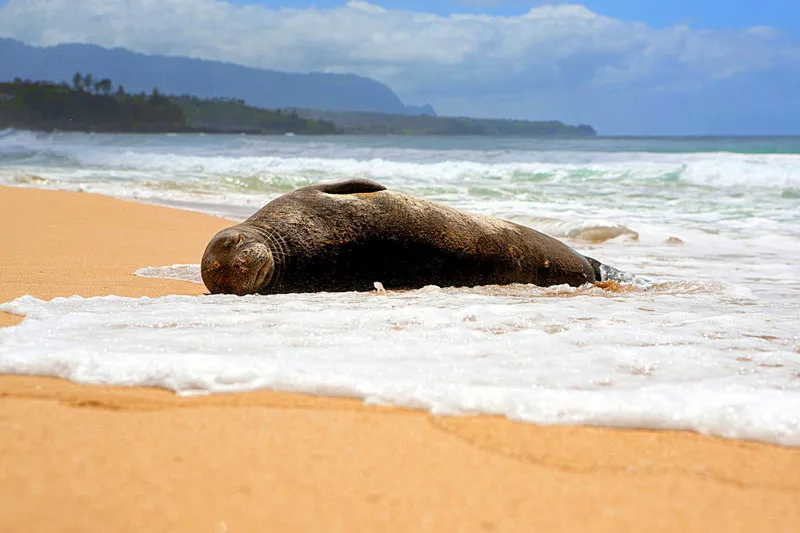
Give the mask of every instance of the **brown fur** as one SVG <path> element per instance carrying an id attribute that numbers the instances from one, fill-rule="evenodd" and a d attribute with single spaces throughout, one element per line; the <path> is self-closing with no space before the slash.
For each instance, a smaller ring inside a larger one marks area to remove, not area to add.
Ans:
<path id="1" fill-rule="evenodd" d="M 575 286 L 599 280 L 599 263 L 585 257 L 563 243 L 530 228 L 484 215 L 463 212 L 445 205 L 404 195 L 367 180 L 346 180 L 340 182 L 304 187 L 275 199 L 244 222 L 217 234 L 208 245 L 201 264 L 203 279 L 211 293 L 269 293 L 372 290 L 374 281 L 380 282 L 388 289 L 418 288 L 426 285 L 453 286 L 471 286 L 491 284 L 530 283 L 542 286 L 565 284 Z"/>

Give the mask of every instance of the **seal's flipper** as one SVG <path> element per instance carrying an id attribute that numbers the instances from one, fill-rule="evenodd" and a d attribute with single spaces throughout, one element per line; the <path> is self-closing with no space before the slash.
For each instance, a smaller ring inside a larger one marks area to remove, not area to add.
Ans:
<path id="1" fill-rule="evenodd" d="M 617 269 L 617 268 L 604 264 L 592 258 L 585 256 L 592 266 L 595 271 L 596 281 L 614 281 L 620 283 L 628 284 L 642 290 L 648 290 L 652 288 L 654 284 L 650 279 Z"/>
<path id="2" fill-rule="evenodd" d="M 584 256 L 588 261 L 594 270 L 595 276 L 597 282 L 603 281 L 607 280 L 606 279 L 603 272 L 601 267 L 605 266 L 595 259 L 587 256 Z"/>
<path id="3" fill-rule="evenodd" d="M 376 182 L 365 179 L 347 179 L 313 186 L 321 192 L 329 194 L 344 194 L 367 193 L 376 192 L 386 190 L 386 187 Z"/>

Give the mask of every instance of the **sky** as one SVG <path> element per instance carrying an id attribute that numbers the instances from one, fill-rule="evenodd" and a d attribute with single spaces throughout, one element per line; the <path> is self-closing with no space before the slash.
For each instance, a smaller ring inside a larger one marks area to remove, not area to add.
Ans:
<path id="1" fill-rule="evenodd" d="M 329 0 L 0 0 L 0 35 L 43 46 L 76 41 L 143 52 L 228 61 L 253 67 L 297 71 L 348 72 L 370 77 L 389 85 L 408 104 L 432 103 L 439 114 L 548 120 L 592 124 L 601 134 L 618 135 L 800 134 L 800 3 L 792 0 L 729 1 L 715 0 L 585 0 L 580 3 L 549 3 L 533 0 L 352 0 L 348 2 Z"/>
<path id="2" fill-rule="evenodd" d="M 688 23 L 706 28 L 742 28 L 763 25 L 796 32 L 800 32 L 800 3 L 790 0 L 763 0 L 759 2 L 747 1 L 738 2 L 729 0 L 588 0 L 580 3 L 596 13 L 628 21 L 639 21 L 654 27 L 663 27 L 677 24 Z M 520 15 L 534 7 L 567 2 L 548 2 L 532 0 L 390 0 L 377 3 L 383 8 L 420 11 L 444 15 L 456 13 L 481 13 L 495 15 Z M 338 0 L 282 1 L 277 0 L 235 0 L 237 4 L 257 4 L 274 8 L 288 7 L 299 8 L 329 8 L 343 4 Z"/>

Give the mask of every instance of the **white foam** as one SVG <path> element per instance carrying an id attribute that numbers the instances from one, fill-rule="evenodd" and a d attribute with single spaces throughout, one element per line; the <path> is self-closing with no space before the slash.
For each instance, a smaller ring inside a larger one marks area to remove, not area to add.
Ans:
<path id="1" fill-rule="evenodd" d="M 176 264 L 172 265 L 159 267 L 146 267 L 135 270 L 134 275 L 145 278 L 157 278 L 184 281 L 203 284 L 199 264 Z"/>
<path id="2" fill-rule="evenodd" d="M 513 287 L 472 290 L 447 289 L 390 293 L 355 293 L 235 297 L 231 296 L 143 298 L 59 298 L 47 303 L 28 296 L 0 306 L 5 311 L 29 315 L 21 325 L 0 331 L 0 372 L 57 376 L 81 383 L 163 387 L 185 394 L 243 391 L 259 388 L 361 397 L 369 402 L 427 409 L 435 413 L 488 413 L 536 423 L 577 423 L 632 427 L 688 429 L 704 433 L 800 446 L 800 396 L 794 318 L 774 314 L 766 305 L 732 305 L 730 295 L 713 287 L 613 295 L 600 289 Z"/>
<path id="3" fill-rule="evenodd" d="M 730 154 L 723 157 L 710 154 L 684 154 L 679 157 L 654 155 L 647 161 L 640 161 L 636 158 L 618 162 L 619 154 L 596 154 L 593 161 L 578 163 L 567 161 L 554 163 L 524 160 L 530 158 L 529 154 L 520 154 L 522 161 L 496 162 L 455 160 L 451 159 L 427 161 L 398 161 L 381 157 L 365 159 L 333 157 L 325 158 L 302 156 L 208 156 L 200 155 L 102 151 L 76 154 L 76 159 L 81 166 L 99 167 L 140 174 L 195 177 L 232 176 L 236 178 L 228 184 L 242 188 L 257 187 L 268 190 L 271 184 L 294 187 L 330 177 L 359 177 L 371 179 L 392 179 L 406 181 L 411 185 L 421 180 L 428 186 L 432 181 L 459 190 L 467 189 L 472 181 L 490 180 L 513 183 L 570 182 L 588 184 L 613 180 L 634 184 L 654 181 L 660 183 L 665 179 L 714 188 L 759 188 L 782 189 L 800 186 L 800 156 L 770 155 L 746 156 Z M 287 178 L 293 178 L 295 182 L 285 182 Z"/>

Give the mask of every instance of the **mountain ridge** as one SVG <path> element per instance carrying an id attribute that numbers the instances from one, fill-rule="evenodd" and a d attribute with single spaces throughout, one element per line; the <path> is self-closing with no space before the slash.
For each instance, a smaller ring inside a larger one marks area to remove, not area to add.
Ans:
<path id="1" fill-rule="evenodd" d="M 38 80 L 69 81 L 76 71 L 114 79 L 131 92 L 150 92 L 155 86 L 164 93 L 197 95 L 202 98 L 230 97 L 243 99 L 250 105 L 268 109 L 291 108 L 310 108 L 334 111 L 360 111 L 408 115 L 435 113 L 431 106 L 408 106 L 387 86 L 375 80 L 353 74 L 313 73 L 296 73 L 250 67 L 227 62 L 172 56 L 143 54 L 119 47 L 111 49 L 92 44 L 72 43 L 41 47 L 31 46 L 14 39 L 0 38 L 0 81 L 10 81 L 15 78 Z"/>

